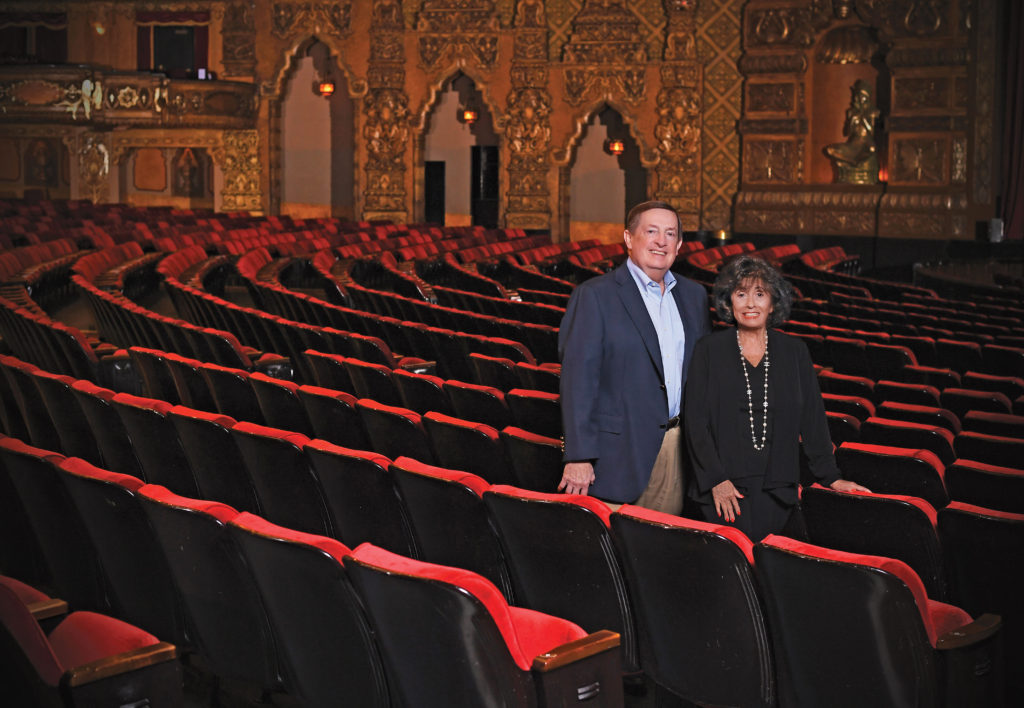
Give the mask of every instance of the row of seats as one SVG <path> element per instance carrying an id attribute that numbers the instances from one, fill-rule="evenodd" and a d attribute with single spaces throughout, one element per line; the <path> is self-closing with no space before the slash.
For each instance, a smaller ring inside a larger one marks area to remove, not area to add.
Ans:
<path id="1" fill-rule="evenodd" d="M 304 533 L 221 504 L 177 495 L 158 485 L 95 467 L 79 459 L 54 456 L 9 439 L 0 441 L 5 480 L 15 489 L 44 555 L 52 564 L 57 586 L 73 594 L 75 607 L 100 607 L 159 636 L 174 639 L 187 658 L 194 654 L 219 678 L 245 682 L 266 692 L 285 692 L 304 705 L 330 705 L 340 695 L 359 706 L 411 705 L 427 694 L 436 705 L 481 705 L 497 696 L 535 706 L 578 699 L 578 690 L 604 694 L 596 705 L 622 705 L 618 638 L 609 631 L 590 635 L 572 622 L 509 606 L 493 584 L 467 571 L 426 564 L 365 543 L 353 551 L 332 538 Z M 81 595 L 84 582 L 104 593 L 92 598 Z M 407 657 L 419 653 L 419 666 L 407 664 Z M 461 622 L 471 622 L 475 631 L 466 633 Z M 562 665 L 570 669 L 547 675 Z"/>
<path id="2" fill-rule="evenodd" d="M 664 689 L 692 701 L 722 705 L 902 705 L 940 705 L 950 696 L 956 705 L 999 705 L 998 617 L 980 616 L 974 622 L 964 610 L 933 599 L 916 573 L 900 560 L 818 547 L 788 538 L 770 537 L 756 546 L 736 530 L 626 506 L 615 513 L 593 497 L 532 493 L 399 457 L 388 469 L 407 506 L 418 553 L 427 560 L 466 569 L 447 572 L 365 546 L 338 562 L 332 539 L 317 540 L 314 553 L 286 555 L 284 541 L 312 540 L 220 505 L 191 500 L 92 467 L 76 459 L 61 460 L 7 441 L 0 443 L 0 456 L 24 502 L 29 484 L 51 484 L 50 497 L 58 500 L 62 484 L 73 501 L 56 520 L 56 509 L 25 506 L 55 528 L 43 543 L 57 544 L 57 537 L 87 541 L 96 534 L 95 551 L 79 547 L 76 558 L 101 560 L 111 586 L 139 586 L 169 574 L 196 626 L 198 646 L 218 672 L 271 688 L 293 672 L 274 673 L 275 662 L 293 659 L 288 653 L 316 638 L 339 672 L 335 651 L 344 638 L 363 677 L 344 676 L 350 695 L 373 695 L 362 688 L 377 672 L 366 665 L 368 647 L 336 624 L 337 612 L 352 610 L 336 588 L 343 566 L 359 592 L 371 585 L 360 576 L 369 564 L 398 578 L 434 573 L 480 572 L 482 586 L 498 603 L 497 587 L 517 606 L 570 620 L 583 632 L 610 629 L 621 637 L 622 670 L 642 670 Z M 438 634 L 430 646 L 447 646 L 452 629 L 475 642 L 486 641 L 488 629 L 462 633 L 450 614 L 414 595 L 385 587 L 382 575 L 361 598 L 379 641 L 388 686 L 407 698 L 408 686 L 438 687 L 420 673 L 428 667 L 461 687 L 475 675 L 468 665 L 453 674 L 435 659 L 426 661 L 415 639 L 425 627 Z M 938 525 L 950 548 L 991 557 L 1019 546 L 1022 517 L 952 506 L 939 512 Z M 970 555 L 963 559 L 964 582 L 984 588 L 995 579 L 1005 589 L 1011 582 Z M 132 493 L 153 531 L 138 524 L 110 534 L 110 509 L 121 508 L 126 522 Z M 173 621 L 174 612 L 154 612 L 166 590 L 139 604 L 139 625 Z M 139 550 L 144 543 L 163 549 L 170 571 L 139 573 L 141 555 L 148 569 L 158 557 Z M 250 555 L 254 535 L 276 542 L 280 553 Z M 333 557 L 330 586 L 309 564 Z M 288 600 L 289 621 L 276 617 L 273 596 Z M 322 671 L 326 660 L 308 655 L 306 672 Z M 100 503 L 100 485 L 121 501 Z M 428 608 L 447 621 L 438 626 L 427 620 Z M 91 502 L 81 503 L 86 484 L 96 488 Z M 287 628 L 296 631 L 288 640 L 269 641 Z M 86 533 L 74 530 L 76 504 Z M 112 543 L 111 539 L 131 536 L 133 544 Z M 211 587 L 223 601 L 210 603 Z M 313 631 L 312 619 L 328 626 Z M 220 657 L 216 645 L 232 647 Z M 327 640 L 327 628 L 341 635 Z"/>

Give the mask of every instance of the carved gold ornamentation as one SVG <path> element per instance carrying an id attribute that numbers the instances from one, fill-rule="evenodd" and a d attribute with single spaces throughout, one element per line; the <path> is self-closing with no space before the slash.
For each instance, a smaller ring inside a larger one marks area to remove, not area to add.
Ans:
<path id="1" fill-rule="evenodd" d="M 631 103 L 637 103 L 643 100 L 645 92 L 645 73 L 643 69 L 619 67 L 611 70 L 599 67 L 580 67 L 563 69 L 566 100 L 570 105 L 578 106 L 602 96 L 613 96 L 620 97 Z"/>
<path id="2" fill-rule="evenodd" d="M 796 85 L 791 82 L 753 83 L 749 81 L 746 85 L 747 113 L 779 113 L 790 114 L 796 110 Z"/>
<path id="3" fill-rule="evenodd" d="M 846 25 L 831 30 L 820 40 L 816 58 L 820 63 L 829 64 L 846 64 L 869 63 L 878 49 L 878 45 L 867 27 L 855 25 Z"/>
<path id="4" fill-rule="evenodd" d="M 80 189 L 83 194 L 94 203 L 105 203 L 109 197 L 110 156 L 104 135 L 96 133 L 86 133 L 81 136 L 78 158 Z"/>
<path id="5" fill-rule="evenodd" d="M 800 171 L 798 166 L 801 150 L 799 144 L 789 140 L 747 140 L 744 145 L 743 166 L 743 184 L 795 183 Z"/>
<path id="6" fill-rule="evenodd" d="M 740 59 L 738 65 L 739 70 L 746 76 L 751 76 L 757 74 L 781 74 L 785 73 L 802 74 L 806 71 L 808 65 L 806 55 L 802 52 L 779 53 L 774 51 L 769 54 L 744 54 Z"/>
<path id="7" fill-rule="evenodd" d="M 621 0 L 587 0 L 572 22 L 573 34 L 570 40 L 563 48 L 562 60 L 567 64 L 641 64 L 647 61 L 646 47 L 639 39 L 638 18 L 623 6 Z"/>
<path id="8" fill-rule="evenodd" d="M 351 1 L 348 2 L 308 2 L 304 3 L 278 2 L 274 3 L 271 13 L 273 34 L 282 39 L 287 39 L 301 35 L 324 33 L 342 38 L 350 33 Z"/>
<path id="9" fill-rule="evenodd" d="M 974 110 L 973 170 L 974 198 L 977 203 L 989 205 L 993 198 L 992 176 L 993 170 L 993 137 L 992 133 L 996 74 L 995 59 L 995 43 L 984 40 L 996 36 L 996 19 L 998 11 L 994 0 L 976 0 L 978 25 L 976 30 L 979 40 L 973 71 L 974 98 L 973 102 Z"/>
<path id="10" fill-rule="evenodd" d="M 890 184 L 946 184 L 947 140 L 940 138 L 906 138 L 893 140 L 894 159 L 890 174 Z"/>
<path id="11" fill-rule="evenodd" d="M 954 139 L 952 145 L 951 181 L 955 184 L 964 184 L 967 180 L 967 142 L 966 137 L 961 136 Z"/>
<path id="12" fill-rule="evenodd" d="M 696 60 L 695 26 L 696 20 L 696 2 L 680 2 L 676 0 L 663 0 L 665 12 L 668 18 L 668 23 L 665 34 L 665 44 L 663 55 L 664 61 L 691 61 Z"/>
<path id="13" fill-rule="evenodd" d="M 875 143 L 875 122 L 881 112 L 875 107 L 872 88 L 866 81 L 859 80 L 851 87 L 852 95 L 851 103 L 846 112 L 844 131 L 848 139 L 842 143 L 836 143 L 826 146 L 825 152 L 833 163 L 836 183 L 855 184 L 876 184 L 878 180 L 878 166 L 877 149 Z"/>
<path id="14" fill-rule="evenodd" d="M 247 76 L 253 73 L 255 66 L 255 47 L 256 41 L 253 5 L 249 2 L 233 2 L 226 6 L 221 36 L 224 71 L 226 76 Z"/>
<path id="15" fill-rule="evenodd" d="M 421 36 L 419 41 L 420 59 L 426 68 L 434 67 L 444 58 L 466 60 L 487 70 L 492 69 L 497 59 L 498 41 L 497 33 L 492 34 L 455 34 L 438 35 L 434 34 Z"/>
<path id="16" fill-rule="evenodd" d="M 893 113 L 912 113 L 928 109 L 946 110 L 950 108 L 952 91 L 951 78 L 947 76 L 929 76 L 925 77 L 898 77 L 893 80 L 893 92 L 894 96 Z"/>
<path id="17" fill-rule="evenodd" d="M 516 32 L 515 39 L 513 60 L 518 62 L 527 61 L 547 61 L 547 45 L 544 31 L 524 31 Z"/>
<path id="18" fill-rule="evenodd" d="M 253 129 L 239 131 L 225 131 L 223 140 L 224 144 L 224 155 L 223 162 L 224 184 L 222 192 L 222 208 L 226 211 L 260 211 L 262 207 L 262 196 L 260 188 L 261 161 L 259 155 L 259 133 Z"/>

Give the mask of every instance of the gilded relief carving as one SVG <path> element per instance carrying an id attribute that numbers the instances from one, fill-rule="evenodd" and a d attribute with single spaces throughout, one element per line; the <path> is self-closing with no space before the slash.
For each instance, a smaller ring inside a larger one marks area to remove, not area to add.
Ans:
<path id="1" fill-rule="evenodd" d="M 462 58 L 487 69 L 492 68 L 497 59 L 498 35 L 497 17 L 494 12 L 493 2 L 486 0 L 425 0 L 419 14 L 416 29 L 420 32 L 419 49 L 421 63 L 427 68 L 433 67 L 444 58 Z"/>
<path id="2" fill-rule="evenodd" d="M 616 0 L 588 0 L 572 22 L 573 32 L 569 42 L 563 47 L 562 58 L 564 64 L 563 75 L 566 97 L 570 105 L 577 106 L 596 100 L 605 95 L 621 97 L 628 102 L 635 103 L 641 101 L 645 94 L 645 70 L 639 67 L 647 63 L 647 49 L 640 39 L 637 17 Z"/>
<path id="3" fill-rule="evenodd" d="M 937 138 L 908 138 L 894 140 L 894 162 L 889 180 L 893 183 L 945 184 L 946 140 Z"/>
<path id="4" fill-rule="evenodd" d="M 965 184 L 967 180 L 967 141 L 965 137 L 961 136 L 954 139 L 952 145 L 951 181 L 955 184 Z"/>
<path id="5" fill-rule="evenodd" d="M 224 184 L 222 192 L 222 206 L 225 211 L 245 210 L 258 212 L 262 207 L 262 197 L 260 185 L 261 164 L 259 154 L 259 133 L 254 130 L 242 130 L 238 131 L 225 131 L 223 139 L 224 148 L 223 167 Z"/>
<path id="6" fill-rule="evenodd" d="M 881 112 L 875 107 L 872 87 L 866 81 L 858 80 L 853 84 L 851 104 L 846 113 L 844 133 L 847 137 L 845 142 L 831 144 L 825 147 L 825 152 L 832 162 L 835 172 L 836 183 L 855 184 L 875 184 L 878 180 L 878 165 L 877 148 L 875 142 L 875 123 Z"/>
<path id="7" fill-rule="evenodd" d="M 924 109 L 949 109 L 951 102 L 951 79 L 946 76 L 936 76 L 934 77 L 916 77 L 894 78 L 893 83 L 894 103 L 893 112 L 912 112 Z"/>
<path id="8" fill-rule="evenodd" d="M 643 100 L 645 92 L 645 70 L 620 67 L 612 70 L 596 67 L 584 67 L 582 68 L 565 68 L 563 72 L 566 100 L 570 105 L 578 106 L 606 95 L 619 96 L 631 103 L 637 103 Z"/>
<path id="9" fill-rule="evenodd" d="M 340 37 L 347 35 L 350 29 L 351 2 L 311 2 L 303 3 L 277 2 L 271 7 L 272 33 L 280 39 L 286 39 L 301 35 L 324 33 Z"/>
<path id="10" fill-rule="evenodd" d="M 80 138 L 78 159 L 80 188 L 85 197 L 95 203 L 105 203 L 109 197 L 110 156 L 104 136 L 96 133 L 85 133 Z"/>
<path id="11" fill-rule="evenodd" d="M 791 113 L 796 110 L 795 99 L 795 84 L 788 82 L 784 83 L 747 83 L 746 107 L 748 113 Z"/>
<path id="12" fill-rule="evenodd" d="M 786 73 L 803 74 L 808 67 L 806 55 L 802 52 L 794 52 L 782 53 L 774 52 L 770 54 L 745 54 L 739 59 L 738 68 L 744 75 L 749 76 L 757 74 L 782 74 Z"/>
<path id="13" fill-rule="evenodd" d="M 744 147 L 743 174 L 744 183 L 754 184 L 779 183 L 795 183 L 800 171 L 797 166 L 799 161 L 800 146 L 792 141 L 780 140 L 747 140 Z"/>
<path id="14" fill-rule="evenodd" d="M 253 14 L 253 5 L 248 2 L 234 2 L 226 6 L 221 36 L 224 71 L 226 76 L 247 76 L 253 73 L 255 66 L 255 24 Z"/>
<path id="15" fill-rule="evenodd" d="M 664 61 L 691 61 L 696 60 L 695 24 L 696 20 L 696 2 L 673 0 L 664 0 L 663 4 L 668 21 L 665 33 L 666 38 L 663 56 Z"/>
<path id="16" fill-rule="evenodd" d="M 988 205 L 993 199 L 992 173 L 993 169 L 993 138 L 992 129 L 994 105 L 995 79 L 995 43 L 980 41 L 973 69 L 974 99 L 974 140 L 972 177 L 974 184 L 974 198 L 977 203 Z M 995 20 L 997 13 L 994 0 L 976 0 L 978 7 L 978 26 L 976 30 L 979 36 L 985 38 L 994 37 L 996 33 Z"/>
<path id="17" fill-rule="evenodd" d="M 680 167 L 691 167 L 695 164 L 700 144 L 700 98 L 696 91 L 679 87 L 661 90 L 658 97 L 657 110 L 659 118 L 655 128 L 655 140 L 663 159 Z"/>

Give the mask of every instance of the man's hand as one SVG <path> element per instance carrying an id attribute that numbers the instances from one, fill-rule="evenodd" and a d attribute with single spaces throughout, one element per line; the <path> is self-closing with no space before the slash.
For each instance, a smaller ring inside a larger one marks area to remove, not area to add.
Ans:
<path id="1" fill-rule="evenodd" d="M 589 462 L 570 462 L 565 464 L 562 479 L 557 489 L 562 492 L 563 488 L 566 494 L 576 494 L 587 495 L 589 486 L 595 481 L 594 465 Z"/>
<path id="2" fill-rule="evenodd" d="M 730 523 L 734 522 L 736 517 L 741 514 L 740 508 L 738 500 L 745 497 L 735 487 L 730 480 L 725 480 L 712 488 L 712 493 L 716 511 L 719 517 Z"/>

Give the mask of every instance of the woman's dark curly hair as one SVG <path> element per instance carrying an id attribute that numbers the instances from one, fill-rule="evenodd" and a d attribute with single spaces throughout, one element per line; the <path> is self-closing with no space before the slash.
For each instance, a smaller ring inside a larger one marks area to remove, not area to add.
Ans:
<path id="1" fill-rule="evenodd" d="M 713 287 L 712 298 L 718 317 L 723 321 L 730 324 L 734 322 L 731 299 L 733 292 L 744 283 L 759 282 L 769 292 L 774 309 L 768 318 L 767 327 L 774 327 L 784 323 L 790 315 L 793 298 L 793 288 L 777 269 L 762 259 L 746 255 L 740 255 L 731 261 L 719 272 Z"/>

